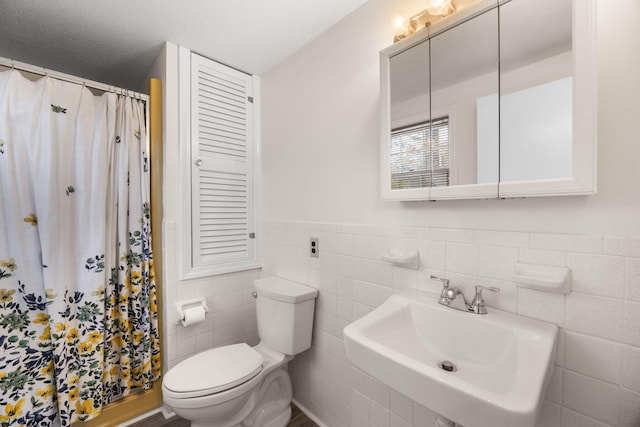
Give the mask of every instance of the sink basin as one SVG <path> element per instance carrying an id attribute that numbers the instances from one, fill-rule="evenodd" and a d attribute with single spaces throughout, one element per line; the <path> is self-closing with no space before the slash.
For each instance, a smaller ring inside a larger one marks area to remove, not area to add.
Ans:
<path id="1" fill-rule="evenodd" d="M 438 296 L 416 291 L 405 291 L 392 296 L 377 308 L 344 329 L 344 342 L 347 357 L 361 369 L 431 410 L 466 427 L 534 427 L 548 381 L 552 373 L 556 348 L 557 326 L 488 307 L 488 315 L 479 315 L 456 310 L 437 304 Z"/>

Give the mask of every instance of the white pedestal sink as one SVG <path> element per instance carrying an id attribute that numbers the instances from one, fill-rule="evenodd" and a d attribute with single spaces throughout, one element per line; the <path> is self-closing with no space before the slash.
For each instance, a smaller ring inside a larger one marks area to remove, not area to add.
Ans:
<path id="1" fill-rule="evenodd" d="M 505 312 L 489 307 L 486 316 L 459 311 L 437 304 L 438 295 L 414 291 L 404 291 L 392 296 L 380 306 L 344 329 L 344 341 L 347 356 L 356 366 L 419 403 L 465 427 L 534 427 L 548 381 L 552 374 L 558 326 Z"/>

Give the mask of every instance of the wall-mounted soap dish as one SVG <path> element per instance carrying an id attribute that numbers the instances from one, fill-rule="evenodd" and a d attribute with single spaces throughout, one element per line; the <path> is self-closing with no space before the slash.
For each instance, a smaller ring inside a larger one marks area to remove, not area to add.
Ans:
<path id="1" fill-rule="evenodd" d="M 565 267 L 530 264 L 516 263 L 514 271 L 513 278 L 517 286 L 541 291 L 568 294 L 571 288 L 570 269 Z"/>
<path id="2" fill-rule="evenodd" d="M 381 256 L 382 260 L 390 263 L 393 265 L 405 268 L 418 269 L 419 263 L 419 254 L 417 250 L 400 250 L 394 249 L 388 253 Z"/>

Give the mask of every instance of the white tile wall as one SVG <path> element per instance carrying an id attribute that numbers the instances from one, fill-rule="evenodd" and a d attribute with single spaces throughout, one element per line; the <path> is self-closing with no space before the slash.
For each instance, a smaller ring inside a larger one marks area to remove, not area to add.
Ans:
<path id="1" fill-rule="evenodd" d="M 565 370 L 564 379 L 563 406 L 603 422 L 613 425 L 617 424 L 618 414 L 619 394 L 620 390 L 618 386 L 613 384 L 602 381 L 567 370 Z"/>
<path id="2" fill-rule="evenodd" d="M 247 342 L 253 345 L 258 343 L 255 304 L 251 295 L 254 280 L 260 276 L 260 270 L 255 270 L 190 280 L 180 280 L 178 259 L 179 249 L 176 223 L 167 221 L 164 225 L 164 258 L 163 311 L 164 329 L 163 333 L 164 345 L 164 369 L 169 369 L 182 360 L 198 352 L 222 345 L 241 342 Z M 175 302 L 205 296 L 210 310 L 204 321 L 196 325 L 185 327 L 179 324 L 175 307 Z"/>
<path id="3" fill-rule="evenodd" d="M 350 322 L 369 312 L 398 289 L 409 288 L 438 292 L 441 284 L 429 279 L 430 274 L 446 276 L 469 292 L 478 283 L 502 288 L 498 295 L 487 294 L 487 305 L 558 324 L 560 328 L 556 365 L 539 418 L 538 427 L 640 427 L 640 238 L 621 236 L 580 235 L 433 228 L 418 228 L 294 222 L 270 222 L 264 225 L 264 273 L 299 281 L 319 289 L 312 348 L 296 357 L 290 364 L 295 399 L 328 427 L 364 426 L 368 427 L 433 426 L 437 415 L 361 371 L 349 362 L 343 351 L 342 329 Z M 510 278 L 515 262 L 571 267 L 573 276 L 573 289 L 569 295 L 558 295 L 517 288 Z M 380 255 L 393 247 L 419 250 L 421 268 L 417 271 L 393 267 L 380 260 Z M 320 238 L 320 258 L 312 259 L 307 256 L 308 238 Z M 223 313 L 229 302 L 215 300 Z"/>

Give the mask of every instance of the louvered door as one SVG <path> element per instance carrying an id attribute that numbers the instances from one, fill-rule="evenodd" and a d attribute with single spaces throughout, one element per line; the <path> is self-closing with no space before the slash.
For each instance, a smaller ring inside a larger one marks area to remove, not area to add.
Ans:
<path id="1" fill-rule="evenodd" d="M 253 128 L 252 77 L 248 75 L 192 53 L 191 58 L 191 176 L 192 202 L 191 207 L 192 239 L 192 267 L 214 273 L 235 271 L 256 267 L 256 251 L 253 183 L 254 141 Z"/>

